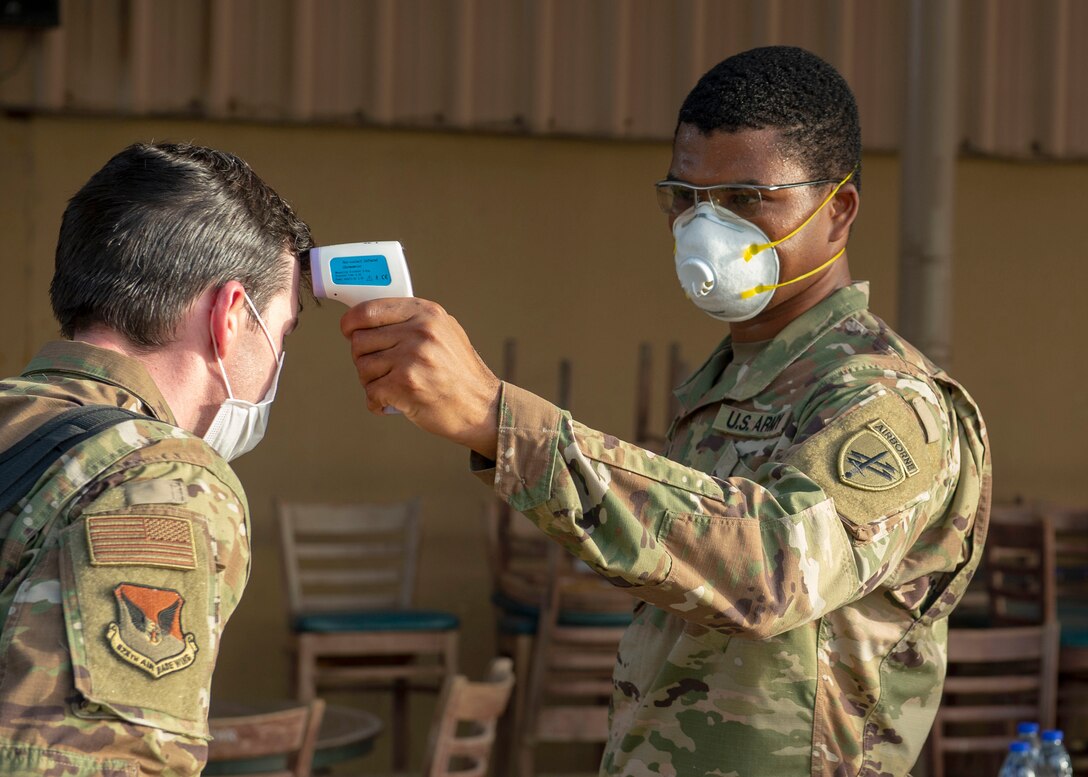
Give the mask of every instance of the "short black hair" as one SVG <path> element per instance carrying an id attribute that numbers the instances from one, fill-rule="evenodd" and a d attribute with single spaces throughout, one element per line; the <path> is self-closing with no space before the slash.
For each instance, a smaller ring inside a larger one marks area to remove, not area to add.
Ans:
<path id="1" fill-rule="evenodd" d="M 835 68 L 816 55 L 802 48 L 787 46 L 769 46 L 749 50 L 727 58 L 702 76 L 686 98 L 679 112 L 677 129 L 683 124 L 693 125 L 706 135 L 715 131 L 734 132 L 745 129 L 778 129 L 788 146 L 787 150 L 796 154 L 805 166 L 811 179 L 841 179 L 854 170 L 852 181 L 859 190 L 861 181 L 861 131 L 856 101 L 848 84 Z"/>
<path id="2" fill-rule="evenodd" d="M 284 261 L 285 250 L 298 262 L 304 278 L 309 276 L 308 250 L 313 246 L 310 230 L 293 209 L 240 158 L 227 152 L 189 144 L 143 143 L 129 146 L 110 159 L 70 200 L 63 216 L 55 257 L 55 271 L 50 290 L 52 307 L 64 337 L 71 339 L 77 331 L 100 323 L 120 333 L 138 347 L 163 346 L 175 340 L 178 323 L 197 297 L 232 280 L 240 281 L 260 312 L 289 284 L 291 266 Z"/>

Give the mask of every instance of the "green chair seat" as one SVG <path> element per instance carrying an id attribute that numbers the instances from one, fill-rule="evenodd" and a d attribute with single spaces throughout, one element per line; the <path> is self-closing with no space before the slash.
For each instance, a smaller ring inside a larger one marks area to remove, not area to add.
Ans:
<path id="1" fill-rule="evenodd" d="M 1088 603 L 1079 601 L 1058 601 L 1058 618 L 1061 625 L 1061 646 L 1066 647 L 1083 648 L 1088 647 Z"/>
<path id="2" fill-rule="evenodd" d="M 503 611 L 499 624 L 500 632 L 511 634 L 532 634 L 536 632 L 536 626 L 539 615 L 539 608 L 513 599 L 501 593 L 494 593 L 491 601 Z M 599 611 L 565 610 L 559 613 L 559 625 L 581 627 L 611 627 L 626 626 L 631 623 L 633 616 L 632 611 Z"/>
<path id="3" fill-rule="evenodd" d="M 295 617 L 294 628 L 296 632 L 318 632 L 322 633 L 362 631 L 366 632 L 397 631 L 444 631 L 455 630 L 460 626 L 458 617 L 448 612 L 424 610 L 381 610 L 332 613 L 317 613 Z"/>
<path id="4" fill-rule="evenodd" d="M 520 636 L 532 636 L 536 634 L 537 628 L 537 620 L 523 616 L 508 614 L 503 614 L 499 620 L 498 628 L 501 634 Z"/>
<path id="5" fill-rule="evenodd" d="M 1072 648 L 1088 648 L 1088 627 L 1073 630 L 1063 628 L 1061 634 L 1061 646 Z"/>

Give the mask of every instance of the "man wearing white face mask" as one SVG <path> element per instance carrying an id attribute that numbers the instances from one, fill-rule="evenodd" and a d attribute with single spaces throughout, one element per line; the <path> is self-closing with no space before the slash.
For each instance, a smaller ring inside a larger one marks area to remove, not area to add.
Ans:
<path id="1" fill-rule="evenodd" d="M 438 305 L 422 300 L 378 300 L 350 309 L 341 322 L 372 412 L 392 405 L 420 427 L 471 448 L 477 475 L 556 540 L 639 601 L 616 661 L 609 742 L 599 771 L 603 775 L 720 775 L 789 777 L 906 775 L 922 749 L 941 696 L 948 614 L 960 599 L 980 559 L 990 494 L 990 458 L 982 418 L 967 392 L 868 310 L 868 285 L 851 281 L 845 249 L 860 200 L 861 137 L 853 94 L 834 68 L 808 52 L 790 47 L 770 47 L 737 54 L 704 74 L 681 107 L 668 175 L 656 188 L 675 240 L 674 266 L 681 288 L 699 310 L 728 324 L 729 335 L 676 394 L 681 406 L 662 457 L 577 423 L 564 411 L 513 385 L 500 383 L 476 354 L 463 330 Z"/>
<path id="2" fill-rule="evenodd" d="M 210 682 L 222 631 L 238 602 L 249 576 L 249 516 L 244 491 L 226 462 L 252 449 L 264 435 L 284 356 L 284 339 L 297 323 L 302 256 L 312 245 L 308 226 L 239 157 L 190 145 L 138 144 L 117 153 L 69 202 L 61 227 L 50 295 L 64 340 L 46 344 L 21 375 L 0 387 L 0 775 L 37 775 L 50 773 L 198 775 L 205 763 Z"/>
<path id="3" fill-rule="evenodd" d="M 258 404 L 234 397 L 223 363 L 213 328 L 210 332 L 217 362 L 229 397 L 222 403 L 204 435 L 204 440 L 228 462 L 253 449 L 263 437 L 267 428 L 269 416 L 282 369 L 285 353 L 280 348 L 275 374 L 267 392 Z M 277 352 L 277 347 L 268 329 L 249 296 L 245 294 L 245 302 L 269 343 L 274 356 Z"/>

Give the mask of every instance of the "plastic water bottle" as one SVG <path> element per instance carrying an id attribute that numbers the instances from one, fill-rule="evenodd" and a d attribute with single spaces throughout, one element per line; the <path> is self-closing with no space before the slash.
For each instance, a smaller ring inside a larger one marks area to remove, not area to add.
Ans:
<path id="1" fill-rule="evenodd" d="M 1040 748 L 1039 765 L 1037 777 L 1073 777 L 1073 770 L 1070 756 L 1063 744 L 1063 732 L 1059 730 L 1047 730 L 1042 733 L 1042 743 Z"/>
<path id="2" fill-rule="evenodd" d="M 1017 740 L 1028 742 L 1031 749 L 1032 758 L 1038 761 L 1041 745 L 1039 724 L 1035 722 L 1022 722 L 1017 724 Z"/>
<path id="3" fill-rule="evenodd" d="M 1010 744 L 1008 753 L 999 772 L 998 777 L 1040 777 L 1035 768 L 1035 760 L 1030 742 L 1018 739 Z"/>

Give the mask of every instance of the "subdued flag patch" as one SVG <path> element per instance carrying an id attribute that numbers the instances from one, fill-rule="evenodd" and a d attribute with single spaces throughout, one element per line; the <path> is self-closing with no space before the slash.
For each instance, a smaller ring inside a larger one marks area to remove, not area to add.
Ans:
<path id="1" fill-rule="evenodd" d="M 186 570 L 195 570 L 196 557 L 192 525 L 188 520 L 161 516 L 99 515 L 86 518 L 86 531 L 91 564 L 96 566 L 119 565 L 153 566 Z"/>
<path id="2" fill-rule="evenodd" d="M 118 606 L 118 620 L 107 627 L 106 636 L 112 650 L 124 661 L 146 672 L 156 679 L 189 666 L 193 663 L 198 649 L 194 634 L 182 632 L 181 615 L 185 599 L 176 591 L 122 582 L 113 590 Z"/>

